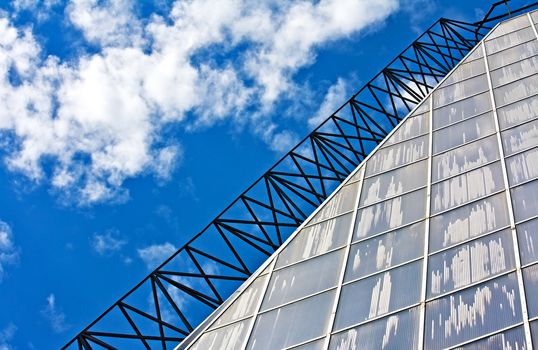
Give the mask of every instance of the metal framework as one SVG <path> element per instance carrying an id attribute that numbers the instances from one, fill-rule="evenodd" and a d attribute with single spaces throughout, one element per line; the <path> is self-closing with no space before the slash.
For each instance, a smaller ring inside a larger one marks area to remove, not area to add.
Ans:
<path id="1" fill-rule="evenodd" d="M 537 3 L 511 11 L 504 7 L 506 0 L 494 4 L 482 21 L 469 23 L 441 18 L 436 22 L 334 113 L 241 194 L 200 232 L 110 307 L 65 345 L 62 349 L 172 349 L 186 337 L 274 252 L 293 231 L 308 217 L 369 153 L 430 90 L 475 46 L 494 24 L 512 15 L 536 7 Z"/>

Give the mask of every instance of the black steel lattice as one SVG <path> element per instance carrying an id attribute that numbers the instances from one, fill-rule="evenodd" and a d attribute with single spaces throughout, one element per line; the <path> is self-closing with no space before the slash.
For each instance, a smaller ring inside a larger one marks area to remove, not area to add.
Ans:
<path id="1" fill-rule="evenodd" d="M 502 1 L 493 6 L 481 22 L 467 23 L 442 18 L 435 23 L 332 115 L 288 153 L 235 200 L 205 228 L 71 340 L 63 349 L 172 349 L 193 331 L 194 327 L 223 302 L 308 216 L 398 123 L 478 42 L 495 23 L 512 15 L 501 5 L 506 3 Z M 534 3 L 511 12 L 518 13 L 538 5 Z M 495 16 L 491 15 L 500 9 L 504 11 Z"/>

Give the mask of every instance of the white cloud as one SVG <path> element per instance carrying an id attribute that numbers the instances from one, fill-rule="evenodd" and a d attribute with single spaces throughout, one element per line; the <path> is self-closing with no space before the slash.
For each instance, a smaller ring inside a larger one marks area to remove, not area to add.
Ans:
<path id="1" fill-rule="evenodd" d="M 15 264 L 19 261 L 20 255 L 20 248 L 16 247 L 13 241 L 13 234 L 10 226 L 6 223 L 0 220 L 0 281 L 1 283 L 5 274 L 5 269 L 6 265 L 11 265 Z"/>
<path id="2" fill-rule="evenodd" d="M 310 127 L 316 127 L 320 124 L 339 108 L 349 97 L 349 86 L 347 81 L 342 78 L 338 78 L 336 83 L 334 85 L 330 86 L 324 98 L 317 111 L 313 117 L 309 118 L 308 123 Z"/>
<path id="3" fill-rule="evenodd" d="M 8 343 L 12 340 L 17 329 L 16 325 L 10 322 L 9 324 L 2 329 L 0 329 L 0 350 L 10 350 L 15 349 Z"/>
<path id="4" fill-rule="evenodd" d="M 90 240 L 90 245 L 98 254 L 103 255 L 108 255 L 116 252 L 120 250 L 127 242 L 127 241 L 118 237 L 118 233 L 112 230 L 108 230 L 103 234 L 93 234 Z"/>
<path id="5" fill-rule="evenodd" d="M 66 321 L 66 317 L 64 313 L 59 309 L 56 303 L 55 295 L 51 293 L 47 298 L 45 306 L 41 311 L 42 316 L 48 321 L 51 328 L 55 333 L 61 333 L 65 331 L 71 327 Z"/>
<path id="6" fill-rule="evenodd" d="M 173 244 L 168 242 L 161 244 L 151 245 L 137 250 L 139 256 L 143 261 L 146 265 L 148 269 L 154 269 L 165 260 L 178 250 Z"/>

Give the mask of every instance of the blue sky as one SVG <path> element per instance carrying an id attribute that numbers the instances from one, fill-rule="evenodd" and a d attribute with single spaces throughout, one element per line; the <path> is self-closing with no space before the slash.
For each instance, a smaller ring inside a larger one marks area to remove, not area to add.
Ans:
<path id="1" fill-rule="evenodd" d="M 481 18 L 486 6 L 483 1 L 368 0 L 316 1 L 221 1 L 37 0 L 0 1 L 0 226 L 0 349 L 53 349 L 61 346 L 178 247 L 207 224 L 223 208 L 320 121 L 343 102 L 439 16 L 471 21 Z"/>

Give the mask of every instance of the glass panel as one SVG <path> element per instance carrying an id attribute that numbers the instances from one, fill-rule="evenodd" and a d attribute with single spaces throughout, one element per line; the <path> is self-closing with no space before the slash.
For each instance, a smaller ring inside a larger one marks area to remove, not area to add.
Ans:
<path id="1" fill-rule="evenodd" d="M 519 16 L 515 18 L 508 20 L 499 24 L 492 33 L 487 36 L 487 40 L 490 40 L 520 29 L 527 27 L 531 24 L 526 14 L 525 15 Z"/>
<path id="2" fill-rule="evenodd" d="M 340 271 L 345 250 L 341 250 L 317 257 L 273 272 L 262 305 L 262 310 L 266 310 L 326 289 L 336 285 L 339 277 L 337 271 Z"/>
<path id="3" fill-rule="evenodd" d="M 509 224 L 508 213 L 505 193 L 501 193 L 431 218 L 430 225 L 430 252 L 451 246 L 477 236 L 505 227 Z"/>
<path id="4" fill-rule="evenodd" d="M 506 128 L 538 117 L 538 97 L 531 97 L 526 99 L 509 105 L 498 109 L 497 112 L 498 112 L 499 122 L 501 129 L 505 129 Z"/>
<path id="5" fill-rule="evenodd" d="M 329 349 L 334 350 L 382 349 L 393 350 L 404 350 L 417 349 L 420 329 L 419 322 L 420 314 L 417 307 L 363 325 L 332 336 L 330 342 Z"/>
<path id="6" fill-rule="evenodd" d="M 433 98 L 434 108 L 440 107 L 487 90 L 488 86 L 487 76 L 483 74 L 452 85 L 435 90 L 433 94 Z"/>
<path id="7" fill-rule="evenodd" d="M 538 43 L 536 40 L 532 40 L 525 43 L 515 46 L 511 48 L 498 53 L 492 55 L 488 55 L 488 65 L 490 70 L 493 70 L 511 63 L 516 62 L 522 59 L 530 57 L 536 55 L 538 52 Z"/>
<path id="8" fill-rule="evenodd" d="M 354 183 L 349 185 L 342 187 L 336 195 L 317 213 L 309 224 L 310 224 L 331 218 L 339 214 L 352 210 L 355 204 L 356 198 L 358 191 L 358 183 Z"/>
<path id="9" fill-rule="evenodd" d="M 538 181 L 533 181 L 512 189 L 512 199 L 515 219 L 517 223 L 518 222 L 534 216 L 538 214 Z"/>
<path id="10" fill-rule="evenodd" d="M 535 219 L 516 226 L 516 231 L 517 231 L 521 262 L 524 265 L 534 262 L 538 261 L 538 219 Z"/>
<path id="11" fill-rule="evenodd" d="M 525 336 L 523 327 L 517 327 L 482 339 L 455 349 L 462 350 L 486 350 L 491 349 L 514 350 L 526 350 Z"/>
<path id="12" fill-rule="evenodd" d="M 428 136 L 423 136 L 407 141 L 377 150 L 367 162 L 366 175 L 368 176 L 389 170 L 402 165 L 414 162 L 427 156 L 428 152 Z"/>
<path id="13" fill-rule="evenodd" d="M 385 199 L 413 190 L 426 185 L 427 181 L 427 173 L 428 165 L 427 160 L 425 160 L 376 176 L 365 179 L 362 190 L 359 203 L 360 207 L 378 202 Z"/>
<path id="14" fill-rule="evenodd" d="M 252 316 L 259 301 L 266 278 L 266 275 L 256 278 L 251 285 L 247 287 L 235 301 L 231 304 L 227 310 L 220 315 L 210 328 L 214 328 L 243 318 L 247 316 Z"/>
<path id="15" fill-rule="evenodd" d="M 362 238 L 393 229 L 421 219 L 425 216 L 426 195 L 425 188 L 390 200 L 367 207 L 358 211 L 355 229 L 355 237 Z"/>
<path id="16" fill-rule="evenodd" d="M 530 326 L 531 328 L 532 340 L 533 346 L 534 348 L 538 347 L 538 321 L 533 321 L 535 322 L 531 322 Z"/>
<path id="17" fill-rule="evenodd" d="M 481 238 L 471 242 L 437 254 L 430 257 L 428 265 L 428 297 L 432 297 L 449 292 L 466 286 L 472 283 L 478 282 L 491 276 L 498 275 L 514 268 L 515 266 L 515 259 L 513 249 L 513 244 L 510 230 L 504 230 L 504 231 Z"/>
<path id="18" fill-rule="evenodd" d="M 485 196 L 500 190 L 504 188 L 501 166 L 499 162 L 480 168 L 471 171 L 436 184 L 432 185 L 431 210 L 432 215 L 437 213 L 454 207 Z"/>
<path id="19" fill-rule="evenodd" d="M 258 350 L 263 349 L 272 350 L 294 345 L 325 334 L 329 322 L 331 309 L 333 305 L 335 293 L 334 291 L 330 291 L 259 315 L 248 343 L 247 349 L 254 349 Z"/>
<path id="20" fill-rule="evenodd" d="M 420 114 L 422 114 L 429 111 L 430 102 L 429 104 L 430 99 L 429 96 L 428 98 L 422 101 L 413 112 L 411 115 L 413 116 L 417 116 Z"/>
<path id="21" fill-rule="evenodd" d="M 361 177 L 364 170 L 364 167 L 360 167 L 362 168 L 358 170 L 348 181 L 348 183 L 352 183 L 351 182 L 360 180 Z"/>
<path id="22" fill-rule="evenodd" d="M 506 84 L 535 73 L 538 71 L 538 57 L 535 56 L 530 58 L 517 62 L 491 72 L 491 78 L 493 87 L 497 87 L 501 85 Z"/>
<path id="23" fill-rule="evenodd" d="M 295 347 L 291 348 L 294 350 L 324 350 L 324 339 L 320 339 L 322 340 L 319 340 L 302 345 Z"/>
<path id="24" fill-rule="evenodd" d="M 188 350 L 233 350 L 239 348 L 244 340 L 252 318 L 204 333 Z"/>
<path id="25" fill-rule="evenodd" d="M 438 155 L 433 157 L 432 172 L 432 181 L 436 182 L 445 178 L 460 174 L 468 170 L 479 167 L 492 161 L 499 159 L 499 149 L 496 137 L 492 136 L 476 142 L 471 143 L 454 150 Z"/>
<path id="26" fill-rule="evenodd" d="M 425 224 L 421 222 L 368 240 L 351 246 L 351 248 L 346 268 L 345 281 L 356 279 L 373 273 L 414 259 L 423 255 Z M 408 243 L 413 241 L 413 245 Z"/>
<path id="27" fill-rule="evenodd" d="M 486 92 L 481 94 L 468 98 L 438 109 L 434 109 L 433 114 L 433 124 L 434 130 L 445 126 L 486 112 L 491 110 L 491 98 L 489 92 Z"/>
<path id="28" fill-rule="evenodd" d="M 418 302 L 420 298 L 421 284 L 422 261 L 417 261 L 353 283 L 343 286 L 336 315 L 334 329 L 337 330 L 345 328 L 384 314 L 400 309 Z"/>
<path id="29" fill-rule="evenodd" d="M 486 48 L 488 55 L 499 51 L 516 45 L 536 38 L 534 33 L 531 27 L 527 27 L 518 31 L 510 33 L 510 34 L 485 42 Z"/>
<path id="30" fill-rule="evenodd" d="M 533 318 L 538 316 L 538 298 L 536 297 L 538 294 L 538 265 L 534 265 L 523 269 L 523 279 L 525 288 L 527 305 L 529 314 L 529 318 Z"/>
<path id="31" fill-rule="evenodd" d="M 493 114 L 490 112 L 488 113 L 439 130 L 434 132 L 433 137 L 433 154 L 442 152 L 460 145 L 477 139 L 495 132 L 495 126 L 493 118 Z"/>
<path id="32" fill-rule="evenodd" d="M 462 80 L 485 73 L 485 62 L 481 59 L 472 61 L 466 63 L 464 62 L 457 67 L 446 79 L 440 87 L 444 87 L 453 83 L 462 81 Z"/>
<path id="33" fill-rule="evenodd" d="M 538 11 L 535 11 L 531 13 L 531 16 L 534 23 L 538 23 Z"/>
<path id="34" fill-rule="evenodd" d="M 526 181 L 538 177 L 538 148 L 532 149 L 514 156 L 506 159 L 506 163 L 509 181 L 511 185 L 515 185 Z"/>
<path id="35" fill-rule="evenodd" d="M 494 94 L 496 103 L 499 107 L 507 104 L 513 102 L 517 101 L 530 96 L 534 94 L 538 93 L 538 75 L 533 75 L 522 79 L 508 84 L 498 88 L 494 89 Z"/>
<path id="36" fill-rule="evenodd" d="M 391 137 L 387 139 L 383 145 L 383 147 L 403 141 L 427 133 L 429 129 L 429 113 L 425 113 L 419 115 L 415 117 L 408 117 L 398 128 Z"/>
<path id="37" fill-rule="evenodd" d="M 432 349 L 439 349 L 449 347 L 468 340 L 473 339 L 509 326 L 522 321 L 518 287 L 515 274 L 510 274 L 479 285 L 430 302 L 426 306 L 426 327 L 425 348 Z"/>
<path id="38" fill-rule="evenodd" d="M 505 152 L 506 156 L 532 147 L 538 145 L 538 119 L 530 122 L 516 127 L 511 129 L 506 130 L 501 133 Z"/>
<path id="39" fill-rule="evenodd" d="M 484 57 L 483 56 L 483 52 L 481 46 L 482 45 L 477 45 L 472 51 L 468 56 L 468 57 L 463 60 L 463 62 L 469 62 L 476 59 Z"/>

